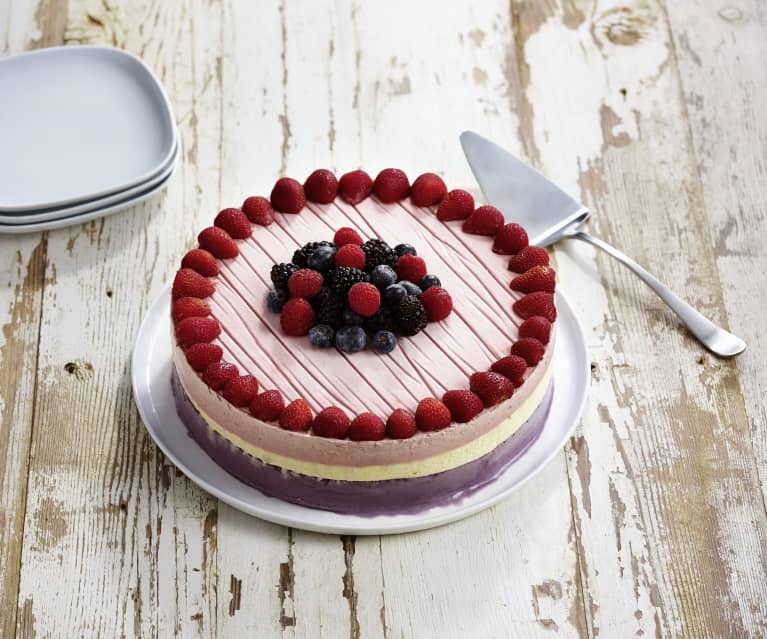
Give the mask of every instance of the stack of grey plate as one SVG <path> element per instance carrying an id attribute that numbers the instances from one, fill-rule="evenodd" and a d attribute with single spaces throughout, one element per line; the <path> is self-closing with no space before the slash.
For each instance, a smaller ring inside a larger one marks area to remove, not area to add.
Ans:
<path id="1" fill-rule="evenodd" d="M 20 233 L 52 229 L 80 223 L 113 213 L 143 201 L 163 189 L 176 168 L 178 156 L 178 139 L 171 106 L 162 85 L 149 68 L 137 58 L 121 50 L 97 46 L 68 46 L 40 50 L 0 59 L 0 128 L 0 233 Z"/>

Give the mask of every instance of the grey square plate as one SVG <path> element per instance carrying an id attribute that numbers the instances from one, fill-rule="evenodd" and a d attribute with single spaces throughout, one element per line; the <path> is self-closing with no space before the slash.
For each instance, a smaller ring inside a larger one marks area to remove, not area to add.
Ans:
<path id="1" fill-rule="evenodd" d="M 172 110 L 162 85 L 144 63 L 131 54 L 113 48 L 96 46 L 70 46 L 39 50 L 0 60 L 0 212 L 21 212 L 68 206 L 107 196 L 148 182 L 170 164 L 175 148 L 176 138 Z"/>

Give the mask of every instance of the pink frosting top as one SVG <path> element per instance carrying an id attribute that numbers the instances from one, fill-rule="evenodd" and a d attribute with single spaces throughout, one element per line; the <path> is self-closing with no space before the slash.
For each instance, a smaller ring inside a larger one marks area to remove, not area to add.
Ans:
<path id="1" fill-rule="evenodd" d="M 367 410 L 385 418 L 398 407 L 414 410 L 419 400 L 429 396 L 441 397 L 447 389 L 466 389 L 471 373 L 488 369 L 494 361 L 508 354 L 511 344 L 516 340 L 521 320 L 512 312 L 512 303 L 523 295 L 508 288 L 512 275 L 507 269 L 508 257 L 492 253 L 492 238 L 462 233 L 459 222 L 444 223 L 435 218 L 435 210 L 413 206 L 408 200 L 385 206 L 371 196 L 354 207 L 338 198 L 330 205 L 308 204 L 299 215 L 277 214 L 273 225 L 255 228 L 251 238 L 238 242 L 240 256 L 222 261 L 214 295 L 209 300 L 213 317 L 221 321 L 222 332 L 217 341 L 224 349 L 224 359 L 237 365 L 242 373 L 256 376 L 261 389 L 280 389 L 287 402 L 302 396 L 316 412 L 332 404 L 346 410 L 351 417 Z M 267 310 L 266 296 L 271 284 L 269 273 L 274 263 L 291 261 L 293 251 L 310 241 L 331 240 L 336 230 L 344 225 L 356 229 L 364 239 L 379 237 L 392 246 L 405 242 L 413 245 L 426 262 L 429 273 L 437 275 L 454 300 L 454 310 L 445 321 L 431 323 L 415 337 L 401 337 L 394 352 L 383 356 L 369 350 L 348 355 L 333 349 L 318 350 L 310 344 L 308 337 L 287 337 L 280 328 L 279 316 Z"/>

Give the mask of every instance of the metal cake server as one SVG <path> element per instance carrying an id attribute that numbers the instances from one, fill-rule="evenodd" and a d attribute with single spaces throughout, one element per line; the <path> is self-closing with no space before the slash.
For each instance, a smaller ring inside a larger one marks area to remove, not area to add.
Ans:
<path id="1" fill-rule="evenodd" d="M 531 167 L 490 141 L 471 131 L 464 131 L 460 137 L 462 147 L 473 172 L 487 200 L 502 211 L 505 217 L 526 227 L 531 243 L 545 247 L 564 239 L 577 239 L 590 243 L 616 258 L 642 279 L 679 317 L 689 330 L 709 351 L 720 357 L 733 357 L 746 350 L 745 342 L 712 322 L 678 296 L 636 262 L 617 249 L 580 229 L 591 214 L 589 210 Z"/>

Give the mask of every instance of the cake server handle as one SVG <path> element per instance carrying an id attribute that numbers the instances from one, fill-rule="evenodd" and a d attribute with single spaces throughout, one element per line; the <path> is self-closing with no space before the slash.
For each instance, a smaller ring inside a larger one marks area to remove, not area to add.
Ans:
<path id="1" fill-rule="evenodd" d="M 581 230 L 575 230 L 564 237 L 582 240 L 604 251 L 622 263 L 631 270 L 651 288 L 678 316 L 696 338 L 711 352 L 720 357 L 726 358 L 733 357 L 743 352 L 746 347 L 745 342 L 740 338 L 718 326 L 678 296 L 665 285 L 632 259 L 606 242 Z"/>

